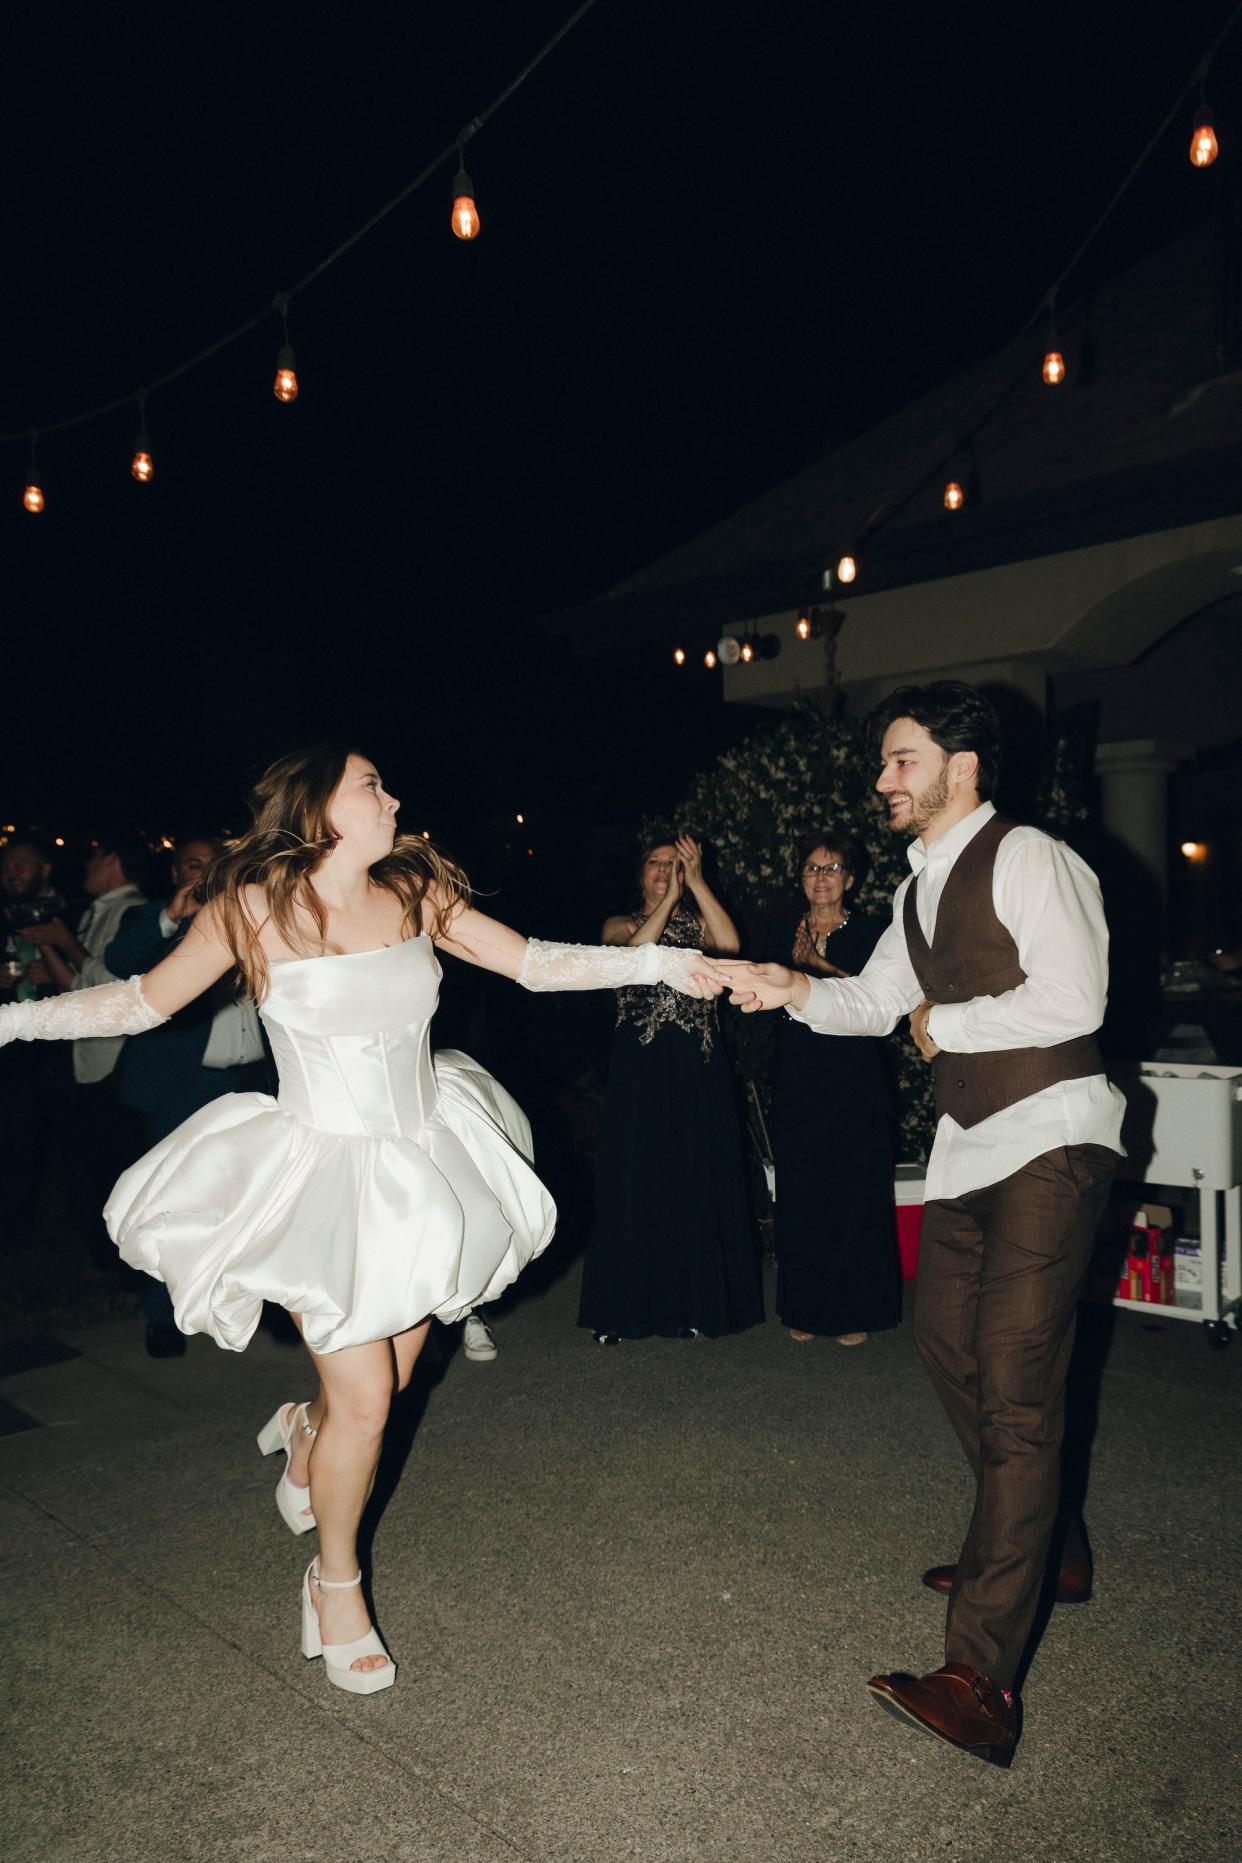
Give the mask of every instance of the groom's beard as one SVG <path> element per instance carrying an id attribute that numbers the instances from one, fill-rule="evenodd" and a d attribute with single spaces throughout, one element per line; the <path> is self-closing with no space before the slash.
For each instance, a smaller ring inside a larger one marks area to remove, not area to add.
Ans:
<path id="1" fill-rule="evenodd" d="M 939 776 L 917 797 L 910 795 L 910 812 L 904 821 L 892 825 L 900 832 L 911 838 L 919 837 L 950 803 L 950 784 L 946 765 Z"/>

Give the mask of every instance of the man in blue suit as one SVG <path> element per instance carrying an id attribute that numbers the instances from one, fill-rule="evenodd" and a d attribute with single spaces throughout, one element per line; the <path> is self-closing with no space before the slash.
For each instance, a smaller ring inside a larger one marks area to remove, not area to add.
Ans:
<path id="1" fill-rule="evenodd" d="M 193 1113 L 227 1092 L 267 1089 L 271 1082 L 252 1005 L 235 1001 L 216 990 L 187 1005 L 163 1026 L 127 1040 L 118 1065 L 118 1097 L 142 1115 L 147 1150 L 161 1140 Z M 103 956 L 107 968 L 118 978 L 146 973 L 161 961 L 184 935 L 201 904 L 198 888 L 220 848 L 210 837 L 195 834 L 181 839 L 172 862 L 172 897 L 135 906 L 127 912 Z M 147 1351 L 154 1357 L 182 1356 L 186 1340 L 175 1325 L 171 1303 L 163 1283 L 148 1279 L 143 1290 Z"/>

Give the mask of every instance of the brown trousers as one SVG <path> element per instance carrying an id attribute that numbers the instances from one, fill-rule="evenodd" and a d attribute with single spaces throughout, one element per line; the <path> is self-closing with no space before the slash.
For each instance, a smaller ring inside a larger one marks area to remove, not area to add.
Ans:
<path id="1" fill-rule="evenodd" d="M 1074 1338 L 1077 1303 L 1118 1155 L 1104 1147 L 1086 1144 L 1047 1152 L 1001 1182 L 957 1199 L 932 1201 L 925 1206 L 916 1292 L 914 1339 L 976 1478 L 975 1504 L 948 1607 L 945 1661 L 970 1665 L 1004 1686 L 1013 1686 L 1036 1613 L 1058 1509 L 1066 1382 Z"/>

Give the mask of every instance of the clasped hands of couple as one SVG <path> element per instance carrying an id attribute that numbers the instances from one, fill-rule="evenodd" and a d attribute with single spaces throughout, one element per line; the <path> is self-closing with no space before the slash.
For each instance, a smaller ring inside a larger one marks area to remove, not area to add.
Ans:
<path id="1" fill-rule="evenodd" d="M 715 996 L 729 990 L 729 1001 L 746 1013 L 789 1007 L 796 1010 L 804 1008 L 810 996 L 811 979 L 776 962 L 756 963 L 739 958 L 715 958 L 704 955 L 693 973 L 705 996 Z M 928 1022 L 933 1004 L 924 999 L 909 1015 L 911 1033 L 917 1048 L 925 1060 L 931 1062 L 941 1051 L 928 1032 Z"/>

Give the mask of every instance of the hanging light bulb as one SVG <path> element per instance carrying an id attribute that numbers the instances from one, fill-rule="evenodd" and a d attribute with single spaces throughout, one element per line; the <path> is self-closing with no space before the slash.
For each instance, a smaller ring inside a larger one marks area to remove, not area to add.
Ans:
<path id="1" fill-rule="evenodd" d="M 1057 287 L 1055 284 L 1049 291 L 1046 301 L 1048 316 L 1046 343 L 1042 367 L 1042 376 L 1044 383 L 1050 386 L 1058 386 L 1064 383 L 1067 373 L 1064 357 L 1059 349 L 1056 328 L 1056 307 Z"/>
<path id="2" fill-rule="evenodd" d="M 458 147 L 458 170 L 453 180 L 452 191 L 453 204 L 451 218 L 452 231 L 460 239 L 465 241 L 474 240 L 480 229 L 480 221 L 474 198 L 474 188 L 471 178 L 465 170 L 461 147 Z"/>
<path id="3" fill-rule="evenodd" d="M 298 398 L 299 386 L 297 377 L 295 352 L 289 342 L 287 315 L 288 307 L 288 296 L 280 293 L 275 300 L 275 306 L 282 319 L 285 340 L 278 351 L 273 391 L 275 398 L 286 404 L 291 403 Z"/>
<path id="4" fill-rule="evenodd" d="M 851 555 L 844 555 L 837 561 L 836 572 L 838 581 L 845 584 L 851 583 L 857 578 L 857 564 L 855 558 Z"/>
<path id="5" fill-rule="evenodd" d="M 952 512 L 956 512 L 962 508 L 965 502 L 965 495 L 961 484 L 956 481 L 949 481 L 945 487 L 943 499 L 945 509 Z"/>
<path id="6" fill-rule="evenodd" d="M 1189 147 L 1189 159 L 1194 167 L 1202 169 L 1212 165 L 1218 157 L 1219 145 L 1214 129 L 1214 113 L 1201 101 Z"/>
<path id="7" fill-rule="evenodd" d="M 283 403 L 290 403 L 298 399 L 299 387 L 296 371 L 295 352 L 289 344 L 283 344 L 278 352 L 273 392 L 276 398 Z"/>
<path id="8" fill-rule="evenodd" d="M 154 472 L 150 441 L 145 424 L 145 389 L 140 389 L 137 396 L 139 409 L 140 429 L 135 444 L 135 450 L 131 463 L 131 475 L 139 484 L 148 484 L 153 480 Z"/>
<path id="9" fill-rule="evenodd" d="M 811 639 L 811 621 L 810 612 L 805 608 L 801 608 L 798 613 L 795 626 L 797 637 L 803 641 Z"/>
<path id="10" fill-rule="evenodd" d="M 754 646 L 750 638 L 744 638 L 740 644 L 739 657 L 743 663 L 750 664 L 755 656 Z"/>
<path id="11" fill-rule="evenodd" d="M 36 461 L 37 433 L 32 433 L 31 438 L 30 465 L 22 500 L 26 512 L 38 514 L 44 510 L 45 500 L 40 484 Z"/>
<path id="12" fill-rule="evenodd" d="M 673 657 L 675 664 L 680 667 L 685 664 L 686 656 L 684 649 L 679 646 L 674 650 Z"/>
<path id="13" fill-rule="evenodd" d="M 718 664 L 716 652 L 709 647 L 704 654 L 704 665 L 707 670 L 714 670 Z"/>

